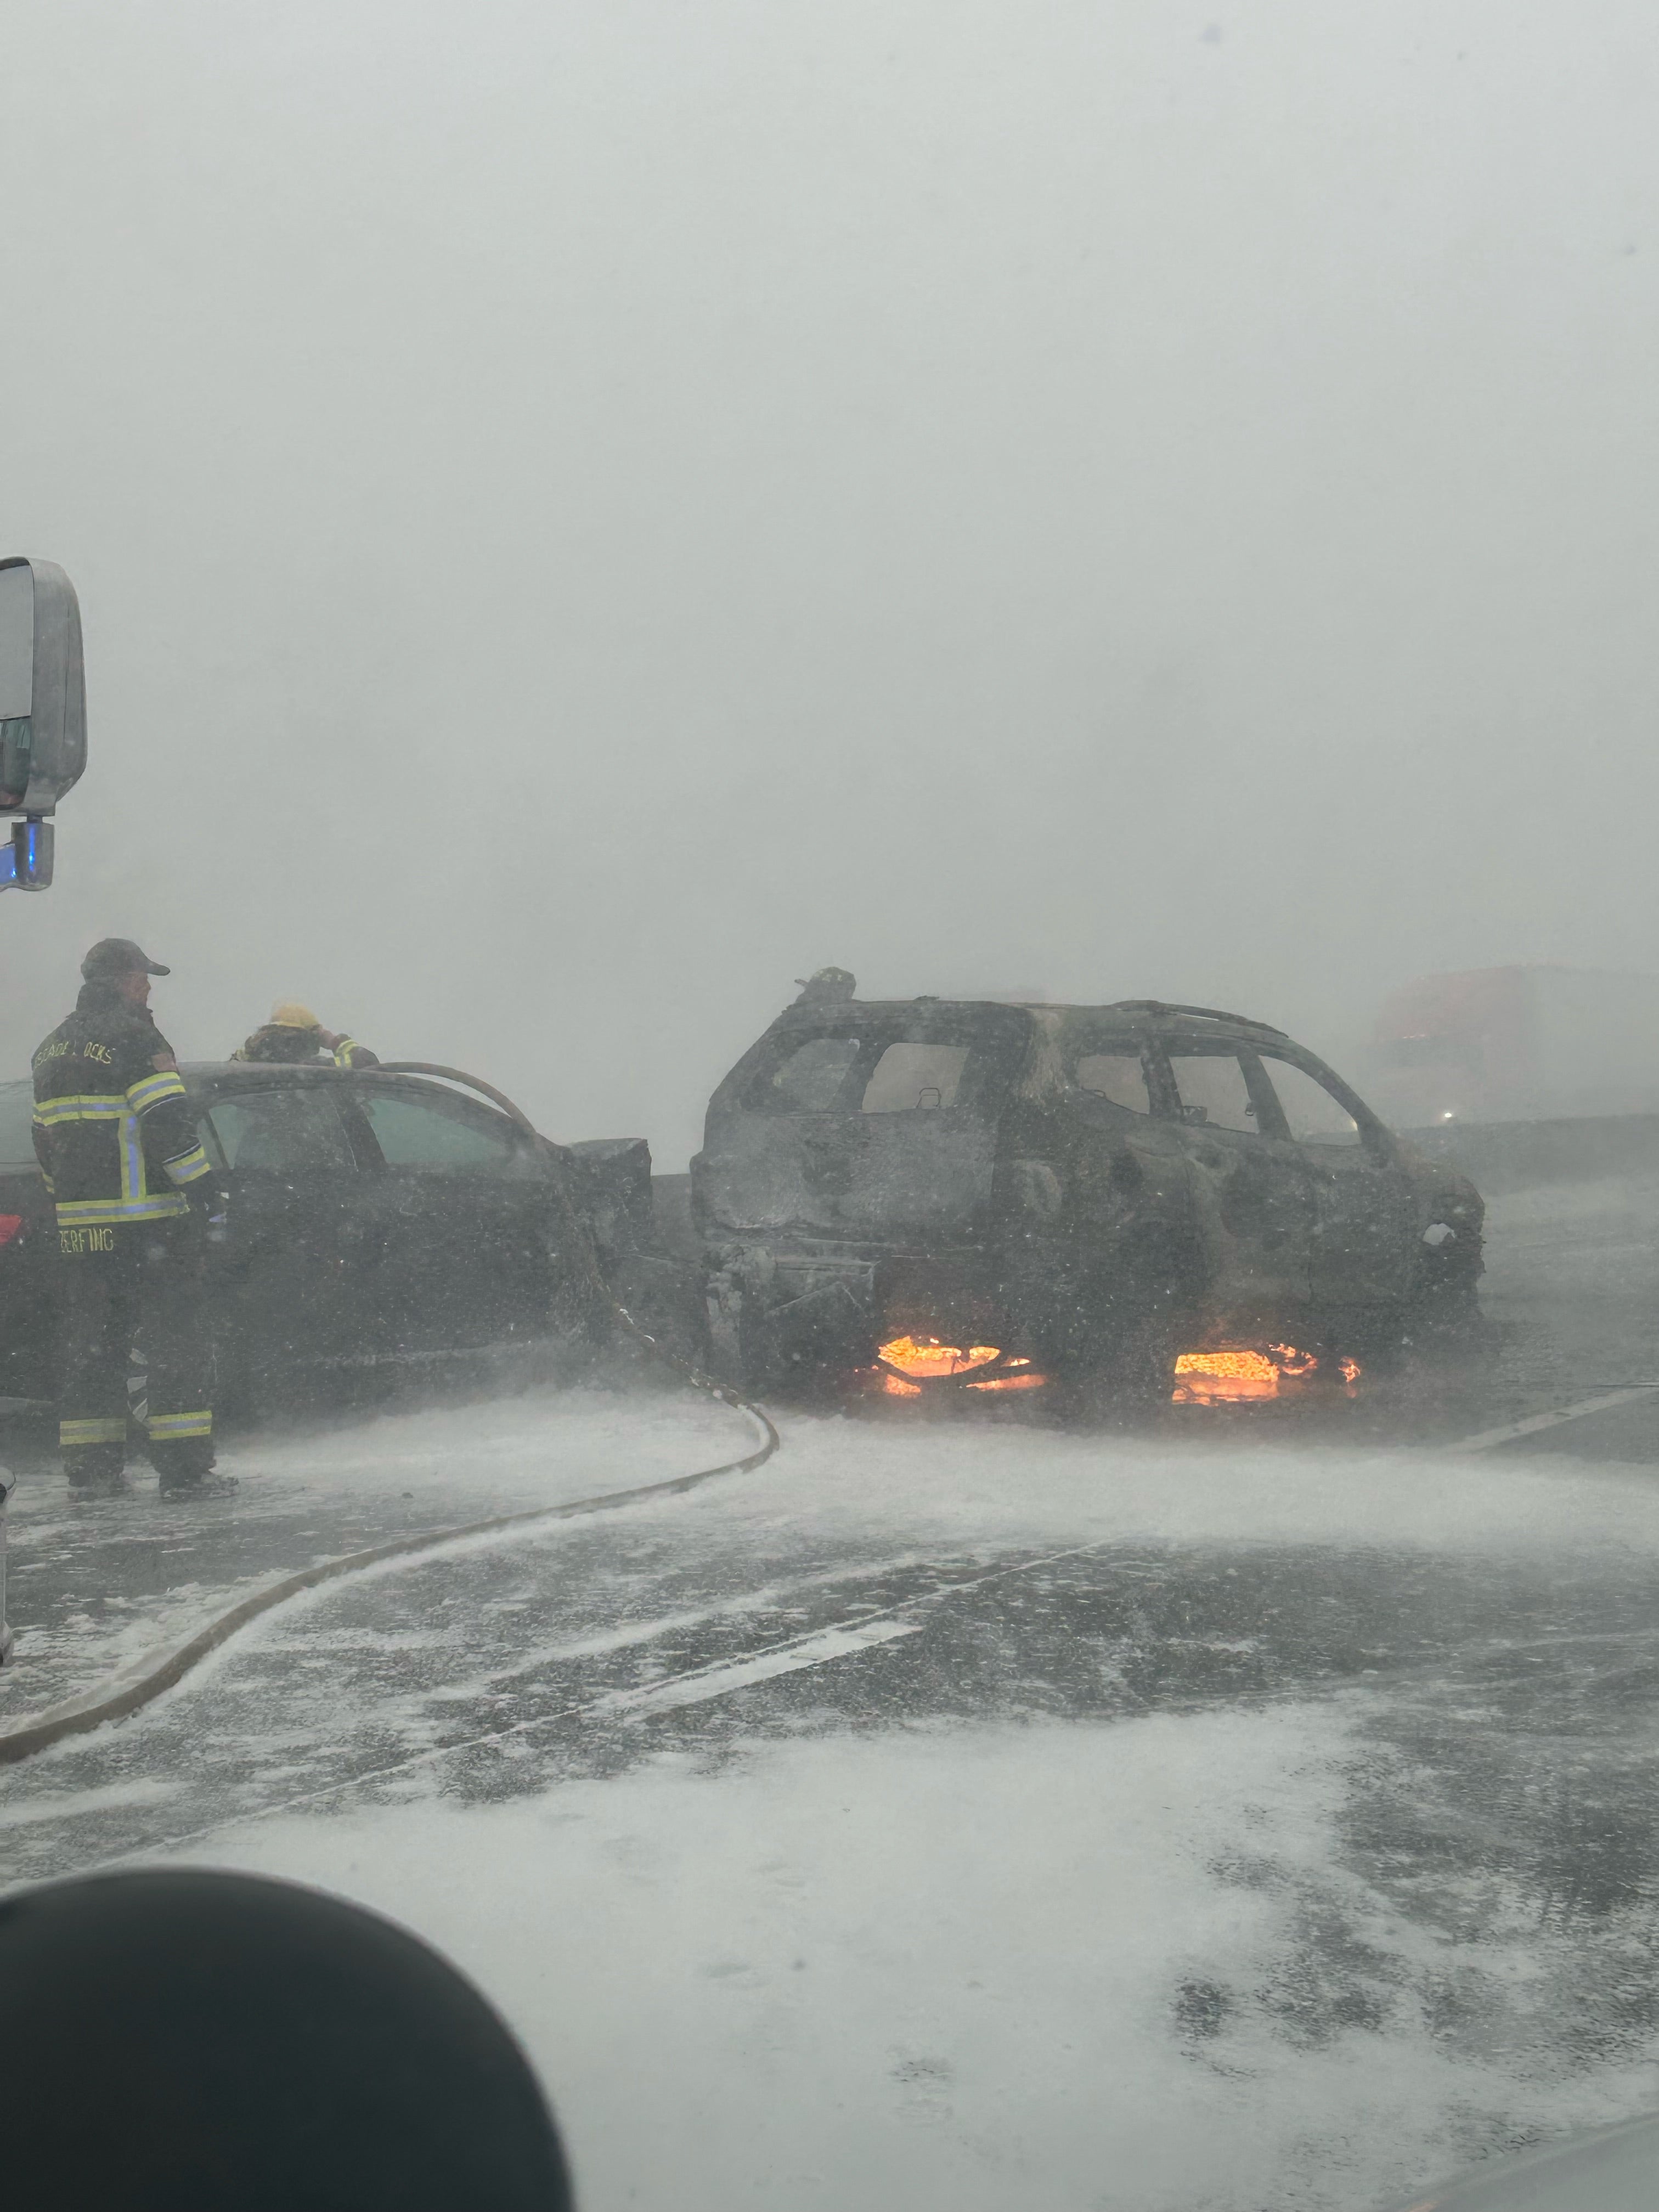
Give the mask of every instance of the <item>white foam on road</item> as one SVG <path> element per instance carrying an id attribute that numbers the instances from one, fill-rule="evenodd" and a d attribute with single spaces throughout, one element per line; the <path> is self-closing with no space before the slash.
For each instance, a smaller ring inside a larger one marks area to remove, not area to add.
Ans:
<path id="1" fill-rule="evenodd" d="M 900 1727 L 724 1747 L 717 1772 L 677 1753 L 604 1780 L 548 1781 L 507 1808 L 465 1807 L 442 1759 L 409 1772 L 395 1807 L 284 1815 L 220 1831 L 190 1855 L 320 1882 L 404 1918 L 473 1972 L 527 2040 L 571 2133 L 586 2212 L 826 2212 L 854 2203 L 935 2212 L 1336 2212 L 1405 2196 L 1476 2149 L 1638 2109 L 1652 2097 L 1651 2040 L 1581 2063 L 1563 2025 L 1606 1952 L 1538 1923 L 1535 1895 L 1473 1922 L 1402 1912 L 1355 1872 L 1343 1824 L 1382 1692 L 1307 1705 L 1075 1724 Z M 508 1660 L 468 1636 L 489 1604 L 489 1558 L 474 1549 L 410 1571 L 410 1604 L 441 1605 L 454 1682 L 508 1678 L 535 1653 L 623 1650 L 700 1613 L 650 1601 L 654 1559 L 729 1562 L 702 1613 L 739 1613 L 766 1592 L 905 1558 L 987 1564 L 1048 1547 L 1319 1548 L 1541 1560 L 1576 1575 L 1659 1554 L 1659 1484 L 1648 1471 L 1373 1450 L 1289 1449 L 1252 1428 L 1222 1443 L 1060 1435 L 1015 1423 L 788 1417 L 784 1454 L 757 1474 L 629 1513 L 627 1530 L 651 1540 L 603 1570 L 614 1611 L 551 1637 L 539 1607 Z M 569 1394 L 415 1416 L 271 1446 L 241 1516 L 314 1507 L 319 1541 L 340 1502 L 542 1504 L 720 1457 L 730 1417 L 694 1401 Z M 350 1650 L 412 1648 L 402 1618 L 382 1628 L 345 1586 L 259 1626 L 212 1662 L 212 1675 L 273 1667 L 270 1721 L 300 1744 L 392 1723 L 402 1692 L 389 1681 L 372 1712 L 341 1696 Z M 565 1534 L 555 1528 L 523 1537 L 525 1584 L 557 1593 Z M 886 1663 L 843 1620 L 811 1664 L 853 1670 Z M 752 1650 L 695 1678 L 721 1696 L 781 1655 Z M 399 1727 L 411 1754 L 432 1741 L 431 1703 L 413 1694 Z M 1452 2039 L 1437 2025 L 1449 1990 L 1483 2034 Z M 9 1785 L 27 1820 L 48 1769 Z M 42 1820 L 99 1806 L 60 1790 Z M 142 1770 L 143 1722 L 120 1745 Z"/>
<path id="2" fill-rule="evenodd" d="M 16 1721 L 114 1680 L 196 1634 L 240 1600 L 301 1567 L 413 1531 L 559 1504 L 696 1471 L 748 1449 L 749 1422 L 696 1394 L 543 1389 L 509 1398 L 380 1417 L 351 1425 L 233 1440 L 222 1456 L 243 1485 L 234 1498 L 188 1506 L 159 1502 L 147 1474 L 136 1497 L 71 1507 L 55 1468 L 25 1479 L 10 1508 L 9 1616 L 19 1636 L 16 1662 L 0 1673 L 0 1723 Z M 46 1612 L 31 1601 L 35 1575 L 76 1594 Z"/>
<path id="3" fill-rule="evenodd" d="M 1462 1555 L 1642 1550 L 1659 1555 L 1659 1469 L 1461 1456 L 1455 1449 L 1350 1449 L 1245 1431 L 1192 1442 L 976 1425 L 952 1419 L 907 1421 L 790 1416 L 775 1482 L 760 1478 L 686 1507 L 757 1531 L 798 1526 L 827 1540 L 898 1543 L 980 1557 L 1012 1545 L 1091 1541 L 1173 1547 L 1250 1544 L 1421 1549 Z"/>
<path id="4" fill-rule="evenodd" d="M 507 1808 L 465 1810 L 441 1802 L 230 1832 L 198 1858 L 317 1881 L 416 1927 L 479 1980 L 528 2044 L 569 2135 L 584 2212 L 839 2212 L 854 2204 L 940 2212 L 1227 2212 L 1362 2208 L 1431 2179 L 1478 2143 L 1624 2114 L 1650 2095 L 1651 2070 L 1634 2064 L 1580 2078 L 1553 2041 L 1553 1976 L 1571 1977 L 1570 1945 L 1528 1925 L 1508 1942 L 1428 1934 L 1342 1866 L 1340 1821 L 1363 1702 L 1094 1724 L 934 1728 L 755 1747 L 716 1775 L 676 1754 L 608 1782 L 573 1782 Z M 1432 2026 L 1436 1996 L 1455 1984 L 1465 2004 L 1489 2005 L 1491 2060 L 1459 2056 Z M 1354 1987 L 1304 2008 L 1314 1923 L 1328 1960 L 1334 1919 L 1350 1931 Z"/>

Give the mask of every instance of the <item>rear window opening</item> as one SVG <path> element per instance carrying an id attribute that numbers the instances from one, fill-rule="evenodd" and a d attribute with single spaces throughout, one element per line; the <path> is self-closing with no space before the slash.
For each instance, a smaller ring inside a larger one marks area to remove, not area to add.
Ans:
<path id="1" fill-rule="evenodd" d="M 890 1044 L 883 1053 L 864 1090 L 860 1109 L 866 1115 L 945 1109 L 955 1104 L 969 1052 L 966 1046 L 901 1042 Z"/>
<path id="2" fill-rule="evenodd" d="M 835 1109 L 846 1080 L 861 1052 L 861 1040 L 855 1036 L 820 1036 L 803 1042 L 763 1083 L 754 1103 L 763 1110 L 787 1113 L 824 1112 Z"/>
<path id="3" fill-rule="evenodd" d="M 747 1111 L 781 1115 L 837 1115 L 874 1116 L 986 1109 L 1018 1061 L 1024 1041 L 1023 1031 L 1012 1024 L 958 1020 L 946 1024 L 936 1018 L 902 1026 L 890 1020 L 778 1041 L 776 1064 L 758 1068 L 747 1083 L 743 1102 Z"/>

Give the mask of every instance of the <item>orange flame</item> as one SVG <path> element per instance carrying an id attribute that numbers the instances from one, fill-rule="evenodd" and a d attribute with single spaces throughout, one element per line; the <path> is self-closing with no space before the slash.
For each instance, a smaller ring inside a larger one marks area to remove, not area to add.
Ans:
<path id="1" fill-rule="evenodd" d="M 923 1380 L 964 1373 L 989 1364 L 999 1357 L 1000 1346 L 975 1346 L 965 1348 L 943 1344 L 935 1339 L 915 1340 L 907 1335 L 879 1346 L 878 1357 L 883 1363 L 904 1376 Z"/>
<path id="2" fill-rule="evenodd" d="M 1296 1384 L 1312 1379 L 1321 1366 L 1319 1357 L 1287 1344 L 1273 1344 L 1264 1351 L 1240 1348 L 1186 1352 L 1176 1356 L 1172 1403 L 1210 1405 L 1276 1398 L 1285 1383 Z M 1346 1395 L 1352 1397 L 1363 1370 L 1358 1363 L 1346 1355 L 1335 1363 Z"/>
<path id="3" fill-rule="evenodd" d="M 1299 1379 L 1313 1375 L 1319 1364 L 1318 1357 L 1285 1344 L 1273 1344 L 1268 1347 L 1283 1376 Z"/>
<path id="4" fill-rule="evenodd" d="M 932 1338 L 916 1339 L 905 1335 L 878 1346 L 879 1366 L 872 1371 L 880 1376 L 882 1391 L 891 1396 L 911 1397 L 924 1395 L 924 1382 L 947 1382 L 958 1376 L 969 1376 L 1001 1359 L 1000 1347 L 988 1345 L 951 1346 Z M 1029 1355 L 1009 1358 L 997 1373 L 966 1382 L 963 1388 L 984 1391 L 1018 1391 L 1046 1387 L 1048 1378 L 1035 1370 Z"/>
<path id="5" fill-rule="evenodd" d="M 1184 1351 L 1176 1357 L 1174 1371 L 1177 1381 L 1171 1397 L 1174 1403 L 1213 1404 L 1277 1396 L 1279 1389 L 1280 1370 L 1274 1361 L 1258 1350 Z"/>

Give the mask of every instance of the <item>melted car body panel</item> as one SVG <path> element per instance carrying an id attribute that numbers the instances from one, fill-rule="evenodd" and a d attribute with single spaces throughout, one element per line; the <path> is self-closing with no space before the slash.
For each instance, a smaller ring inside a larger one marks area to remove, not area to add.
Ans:
<path id="1" fill-rule="evenodd" d="M 974 1242 L 987 1231 L 993 1204 L 1001 1115 L 1029 1043 L 1029 1026 L 1020 1009 L 903 1002 L 790 1010 L 738 1064 L 711 1102 L 705 1147 L 694 1168 L 694 1201 L 703 1233 L 795 1231 L 841 1239 Z"/>
<path id="2" fill-rule="evenodd" d="M 1415 1160 L 1331 1070 L 1266 1024 L 1139 1002 L 1091 1008 L 935 1000 L 860 1002 L 843 995 L 831 1003 L 799 1002 L 775 1021 L 714 1093 L 691 1183 L 717 1358 L 747 1379 L 869 1359 L 884 1335 L 937 1334 L 1030 1352 L 1054 1367 L 1109 1367 L 1159 1317 L 1192 1330 L 1387 1335 L 1436 1282 L 1470 1295 L 1480 1268 L 1480 1200 L 1462 1179 Z M 1448 1237 L 1423 1242 L 1437 1219 Z"/>

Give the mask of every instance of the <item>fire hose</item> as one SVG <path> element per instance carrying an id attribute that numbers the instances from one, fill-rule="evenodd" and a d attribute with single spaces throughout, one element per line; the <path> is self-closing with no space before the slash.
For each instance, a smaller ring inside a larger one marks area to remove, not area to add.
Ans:
<path id="1" fill-rule="evenodd" d="M 376 1073 L 422 1075 L 459 1084 L 484 1095 L 523 1133 L 550 1164 L 550 1180 L 568 1247 L 587 1295 L 631 1339 L 696 1389 L 752 1419 L 763 1434 L 759 1447 L 744 1456 L 690 1474 L 621 1491 L 409 1535 L 302 1569 L 238 1601 L 183 1643 L 152 1656 L 109 1688 L 61 1702 L 37 1717 L 0 1732 L 0 1765 L 15 1763 L 66 1738 L 134 1713 L 176 1684 L 244 1626 L 301 1594 L 389 1560 L 421 1557 L 465 1540 L 613 1510 L 684 1493 L 723 1477 L 756 1470 L 775 1455 L 782 1439 L 768 1414 L 734 1388 L 722 1383 L 662 1343 L 627 1310 L 607 1281 L 590 1232 L 568 1186 L 568 1156 L 539 1132 L 512 1100 L 493 1086 L 459 1070 L 428 1062 L 383 1063 Z"/>

